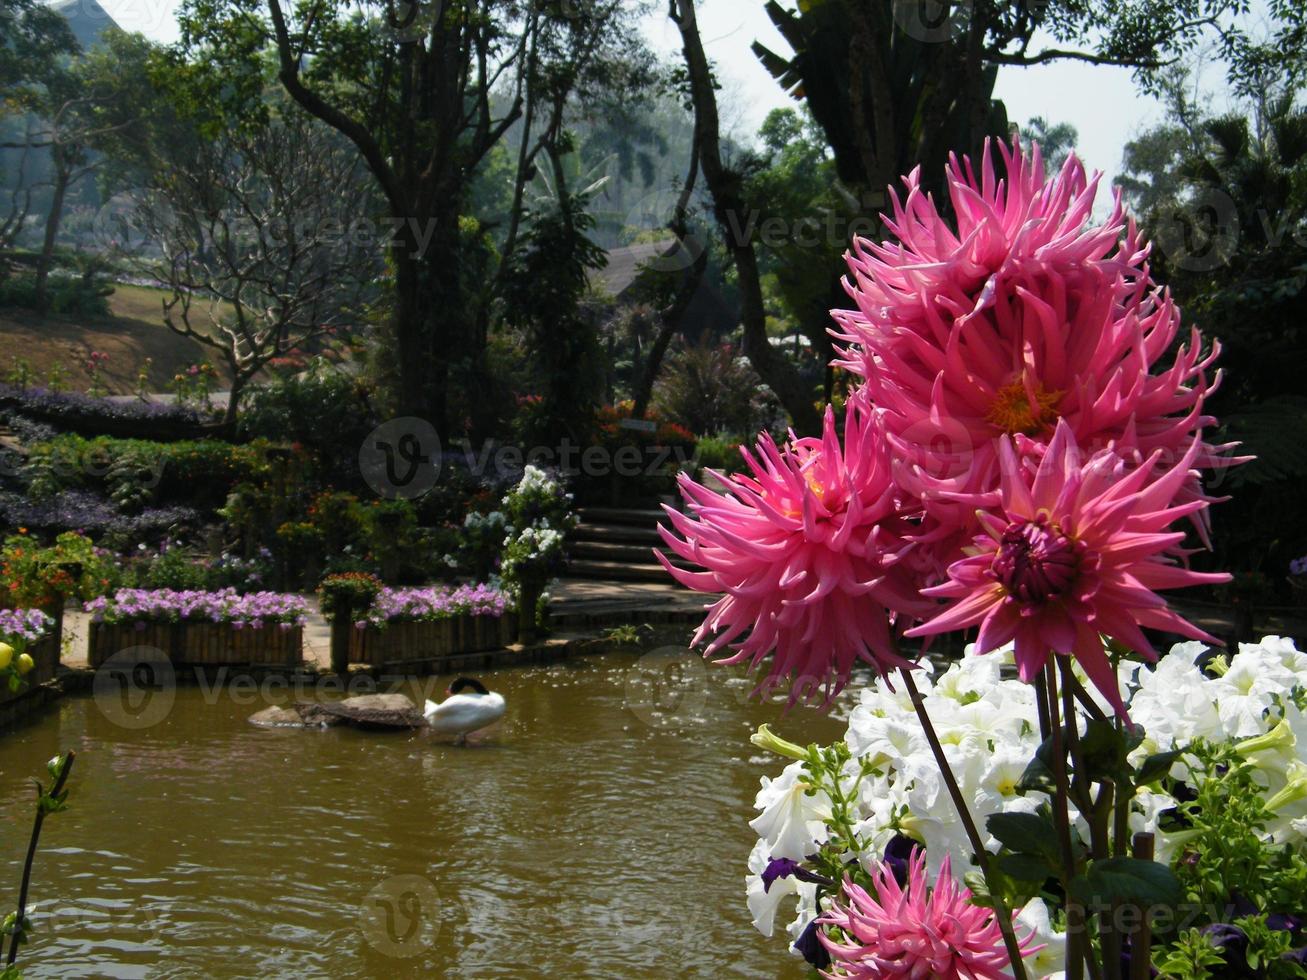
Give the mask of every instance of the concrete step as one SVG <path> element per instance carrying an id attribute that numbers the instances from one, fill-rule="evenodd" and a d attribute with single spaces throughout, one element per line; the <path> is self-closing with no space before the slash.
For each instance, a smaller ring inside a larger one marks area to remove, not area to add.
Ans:
<path id="1" fill-rule="evenodd" d="M 582 521 L 568 536 L 574 541 L 593 541 L 645 545 L 652 547 L 662 543 L 653 521 L 643 525 L 588 522 Z"/>
<path id="2" fill-rule="evenodd" d="M 653 564 L 654 560 L 651 547 L 645 544 L 633 544 L 622 542 L 579 540 L 570 543 L 569 551 L 573 558 L 620 562 L 639 565 Z M 675 564 L 690 568 L 692 564 L 663 548 L 657 548 L 661 552 Z"/>
<path id="3" fill-rule="evenodd" d="M 662 566 L 655 563 L 635 564 L 626 562 L 595 559 L 577 558 L 568 563 L 566 575 L 571 578 L 600 579 L 610 581 L 632 581 L 674 584 L 674 580 Z"/>
<path id="4" fill-rule="evenodd" d="M 665 519 L 665 514 L 661 508 L 651 508 L 629 509 L 606 507 L 583 507 L 578 511 L 581 522 L 608 525 L 652 526 Z"/>

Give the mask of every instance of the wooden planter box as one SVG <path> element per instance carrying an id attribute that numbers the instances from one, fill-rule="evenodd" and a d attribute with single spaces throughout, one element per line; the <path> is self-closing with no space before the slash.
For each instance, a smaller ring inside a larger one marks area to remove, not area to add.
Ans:
<path id="1" fill-rule="evenodd" d="M 62 651 L 62 628 L 63 624 L 62 603 L 52 608 L 44 608 L 45 612 L 52 617 L 53 623 L 49 633 L 41 639 L 27 644 L 25 651 L 35 662 L 34 668 L 25 677 L 25 686 L 15 693 L 10 692 L 6 684 L 0 684 L 0 704 L 18 700 L 34 689 L 54 679 L 56 675 Z"/>
<path id="2" fill-rule="evenodd" d="M 275 624 L 256 629 L 245 627 L 238 629 L 227 623 L 184 622 L 180 623 L 146 623 L 142 629 L 131 623 L 117 624 L 95 623 L 91 626 L 89 663 L 93 667 L 100 666 L 122 651 L 137 647 L 151 647 L 164 653 L 176 665 L 269 666 L 294 668 L 300 666 L 302 659 L 302 627 L 283 628 Z"/>
<path id="3" fill-rule="evenodd" d="M 352 623 L 339 621 L 333 628 L 348 629 L 348 662 L 372 665 L 423 662 L 454 656 L 502 649 L 512 642 L 515 623 L 510 615 L 499 616 L 461 616 L 437 621 L 399 622 L 389 624 L 385 628 L 367 627 L 359 629 Z"/>
<path id="4" fill-rule="evenodd" d="M 33 658 L 36 666 L 24 677 L 25 685 L 17 692 L 10 692 L 6 684 L 0 683 L 0 705 L 21 699 L 34 689 L 54 679 L 60 659 L 62 641 L 61 632 L 57 626 L 50 634 L 38 641 L 26 644 L 25 652 Z"/>

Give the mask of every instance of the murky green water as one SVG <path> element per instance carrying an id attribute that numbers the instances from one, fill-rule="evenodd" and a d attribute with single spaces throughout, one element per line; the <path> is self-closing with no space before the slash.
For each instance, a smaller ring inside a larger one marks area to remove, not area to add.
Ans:
<path id="1" fill-rule="evenodd" d="M 34 878 L 37 936 L 21 962 L 28 976 L 567 977 L 804 976 L 778 939 L 766 941 L 751 929 L 743 898 L 744 865 L 753 837 L 746 824 L 760 775 L 779 769 L 779 759 L 759 757 L 746 738 L 759 723 L 780 718 L 780 708 L 746 703 L 747 684 L 733 667 L 701 671 L 696 660 L 676 666 L 656 655 L 593 657 L 481 675 L 509 700 L 506 720 L 478 747 L 459 749 L 427 735 L 259 730 L 245 721 L 258 707 L 291 699 L 285 690 L 178 688 L 174 700 L 126 705 L 112 689 L 66 699 L 38 722 L 0 739 L 0 906 L 13 905 L 31 815 L 30 777 L 61 749 L 77 749 L 71 810 L 49 820 Z M 836 737 L 839 723 L 796 709 L 779 728 L 800 741 Z M 400 688 L 421 700 L 421 681 Z"/>

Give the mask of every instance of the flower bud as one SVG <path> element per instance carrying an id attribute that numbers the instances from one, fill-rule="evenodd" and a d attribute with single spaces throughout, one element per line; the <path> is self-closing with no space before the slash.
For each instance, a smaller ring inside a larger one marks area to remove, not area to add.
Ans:
<path id="1" fill-rule="evenodd" d="M 1286 786 L 1265 802 L 1265 809 L 1270 812 L 1277 812 L 1287 806 L 1307 798 L 1307 769 L 1299 768 L 1289 781 Z"/>
<path id="2" fill-rule="evenodd" d="M 1236 743 L 1235 748 L 1238 753 L 1246 758 L 1256 753 L 1273 750 L 1292 750 L 1296 745 L 1296 736 L 1286 720 L 1282 719 L 1276 726 L 1263 735 L 1247 738 Z"/>
<path id="3" fill-rule="evenodd" d="M 783 756 L 802 761 L 808 759 L 808 752 L 803 748 L 776 735 L 767 724 L 763 724 L 750 738 L 751 743 L 757 747 Z"/>

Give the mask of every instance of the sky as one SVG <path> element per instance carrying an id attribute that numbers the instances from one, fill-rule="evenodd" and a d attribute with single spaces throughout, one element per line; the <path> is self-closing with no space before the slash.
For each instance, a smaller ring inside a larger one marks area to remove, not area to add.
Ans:
<path id="1" fill-rule="evenodd" d="M 1124 143 L 1163 119 L 1163 110 L 1156 101 L 1138 92 L 1127 69 L 1063 62 L 1028 68 L 1001 68 L 995 94 L 1005 102 L 1010 120 L 1020 124 L 1035 116 L 1074 125 L 1079 132 L 1078 153 L 1089 168 L 1103 170 L 1108 184 L 1119 171 Z M 721 95 L 723 123 L 737 137 L 752 135 L 771 109 L 791 103 L 749 49 L 755 39 L 784 54 L 786 46 L 762 10 L 762 0 L 701 0 L 699 11 L 700 28 L 710 58 L 716 63 L 724 88 Z M 175 0 L 100 0 L 105 9 L 125 30 L 142 32 L 155 40 L 176 40 Z M 665 54 L 679 53 L 679 35 L 660 2 L 645 22 L 645 35 L 655 49 Z"/>

